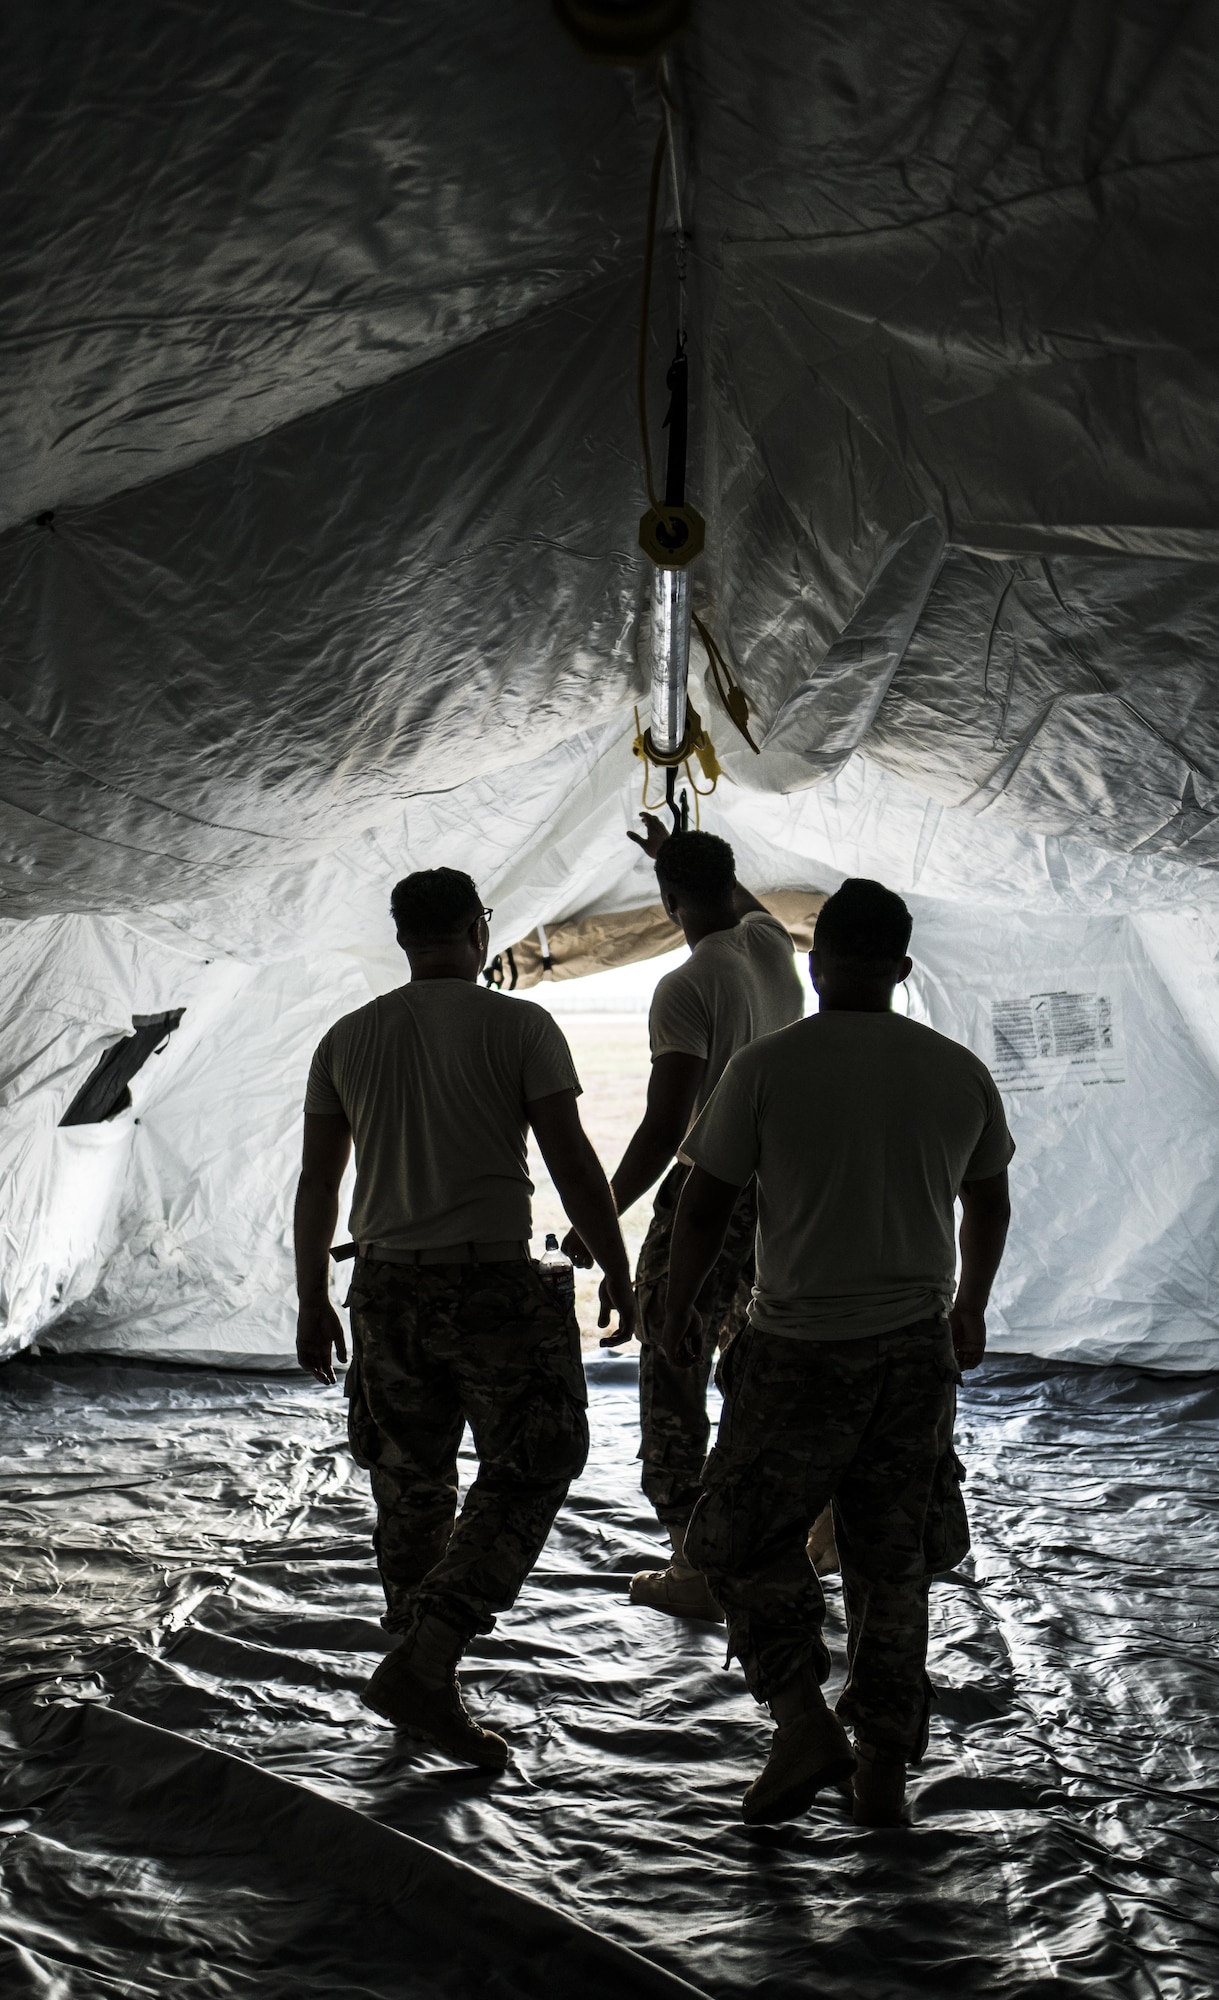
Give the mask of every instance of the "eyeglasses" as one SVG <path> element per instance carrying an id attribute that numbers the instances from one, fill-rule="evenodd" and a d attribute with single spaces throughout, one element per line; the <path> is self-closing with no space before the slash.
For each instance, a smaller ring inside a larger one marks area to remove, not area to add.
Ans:
<path id="1" fill-rule="evenodd" d="M 493 915 L 493 908 L 484 908 L 481 912 L 481 917 L 489 926 Z"/>

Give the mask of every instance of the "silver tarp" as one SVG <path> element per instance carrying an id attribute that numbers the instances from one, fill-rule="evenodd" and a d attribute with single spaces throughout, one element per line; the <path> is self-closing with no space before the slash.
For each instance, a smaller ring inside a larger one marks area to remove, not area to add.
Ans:
<path id="1" fill-rule="evenodd" d="M 930 1669 L 937 1693 L 929 1755 L 913 1782 L 911 1831 L 860 1834 L 833 1796 L 796 1825 L 748 1831 L 738 1821 L 740 1794 L 765 1752 L 768 1725 L 723 1657 L 723 1629 L 681 1625 L 626 1603 L 628 1573 L 657 1555 L 657 1532 L 637 1489 L 634 1367 L 627 1361 L 591 1364 L 592 1456 L 518 1605 L 468 1656 L 467 1694 L 512 1740 L 514 1764 L 497 1780 L 415 1753 L 359 1706 L 355 1691 L 384 1648 L 366 1481 L 348 1460 L 339 1395 L 281 1377 L 19 1362 L 0 1377 L 7 1583 L 0 1974 L 14 2000 L 364 1993 L 375 1996 L 667 1994 L 663 1971 L 710 1995 L 872 2000 L 922 1993 L 992 2000 L 1196 2000 L 1212 1990 L 1219 1911 L 1213 1868 L 1219 1749 L 1215 1735 L 1217 1378 L 1159 1380 L 1127 1371 L 990 1361 L 966 1383 L 958 1429 L 974 1532 L 972 1555 L 933 1588 Z M 830 1583 L 830 1638 L 842 1671 L 841 1597 Z M 616 1947 L 638 1951 L 660 1970 L 649 1981 Z"/>
<path id="2" fill-rule="evenodd" d="M 408 9 L 131 6 L 119 29 L 73 0 L 49 24 L 29 5 L 9 10 L 3 404 L 4 884 L 11 913 L 178 902 L 289 866 L 302 847 L 391 819 L 404 798 L 522 762 L 630 702 L 642 577 L 633 529 L 642 489 L 630 391 L 646 176 L 660 105 L 649 79 L 585 63 L 542 7 L 431 0 Z M 887 697 L 878 751 L 944 796 L 970 797 L 1038 734 L 1008 808 L 1016 822 L 1128 850 L 1158 842 L 1206 861 L 1214 746 L 1206 670 L 1216 626 L 1215 8 L 1072 8 L 1061 22 L 1020 0 L 986 11 L 780 3 L 747 10 L 706 0 L 674 60 L 694 257 L 696 489 L 711 529 L 698 583 L 768 730 L 862 607 L 892 547 L 924 521 L 942 541 L 935 584 L 906 578 L 903 609 L 933 651 L 861 704 L 856 743 Z M 658 393 L 672 328 L 673 258 L 662 255 L 654 345 Z M 733 769 L 745 783 L 794 782 L 788 764 L 740 754 Z M 815 776 L 824 732 L 780 729 Z"/>

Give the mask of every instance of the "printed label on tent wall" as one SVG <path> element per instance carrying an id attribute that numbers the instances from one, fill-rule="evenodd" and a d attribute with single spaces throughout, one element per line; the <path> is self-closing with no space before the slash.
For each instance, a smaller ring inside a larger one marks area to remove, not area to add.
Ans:
<path id="1" fill-rule="evenodd" d="M 1125 1047 L 1120 1000 L 1116 989 L 1081 989 L 1065 985 L 1030 994 L 991 1001 L 992 1073 L 1002 1089 L 1013 1092 L 1040 1091 L 1068 1084 L 1090 1086 L 1126 1083 Z"/>

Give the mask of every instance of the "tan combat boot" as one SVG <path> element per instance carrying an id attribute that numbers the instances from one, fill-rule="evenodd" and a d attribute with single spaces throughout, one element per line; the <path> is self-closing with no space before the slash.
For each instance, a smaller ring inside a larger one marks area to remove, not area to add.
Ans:
<path id="1" fill-rule="evenodd" d="M 712 1595 L 703 1575 L 684 1559 L 685 1527 L 672 1527 L 668 1530 L 674 1553 L 671 1563 L 664 1569 L 640 1571 L 632 1577 L 629 1588 L 630 1603 L 659 1610 L 673 1616 L 724 1623 L 724 1613 Z"/>
<path id="2" fill-rule="evenodd" d="M 808 1558 L 819 1577 L 839 1573 L 840 1567 L 831 1505 L 827 1504 L 809 1532 L 806 1547 Z"/>
<path id="3" fill-rule="evenodd" d="M 456 1670 L 462 1647 L 461 1635 L 430 1614 L 422 1618 L 407 1639 L 381 1662 L 360 1694 L 363 1704 L 412 1738 L 431 1744 L 458 1761 L 496 1772 L 504 1770 L 510 1753 L 503 1738 L 477 1724 L 468 1714 L 461 1699 Z"/>
<path id="4" fill-rule="evenodd" d="M 853 1817 L 856 1824 L 869 1827 L 895 1827 L 904 1824 L 904 1800 L 907 1766 L 903 1759 L 863 1743 L 857 1739 L 854 1746 L 857 1763 L 853 1781 Z"/>
<path id="5" fill-rule="evenodd" d="M 799 1817 L 811 1806 L 819 1790 L 849 1780 L 856 1764 L 846 1732 L 828 1706 L 810 1667 L 774 1697 L 770 1705 L 777 1725 L 765 1769 L 743 1795 L 742 1817 L 746 1824 L 774 1824 Z"/>

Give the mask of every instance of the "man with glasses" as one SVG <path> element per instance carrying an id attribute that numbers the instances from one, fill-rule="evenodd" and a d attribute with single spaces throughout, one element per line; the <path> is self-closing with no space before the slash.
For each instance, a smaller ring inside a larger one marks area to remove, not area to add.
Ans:
<path id="1" fill-rule="evenodd" d="M 354 1355 L 347 1376 L 350 1439 L 356 1460 L 370 1471 L 377 1512 L 375 1547 L 387 1604 L 384 1625 L 402 1639 L 361 1692 L 366 1705 L 408 1733 L 483 1768 L 501 1769 L 509 1756 L 504 1739 L 474 1723 L 462 1705 L 455 1669 L 470 1640 L 513 1603 L 587 1454 L 586 1393 L 571 1288 L 531 1262 L 527 1129 L 531 1126 L 567 1213 L 600 1264 L 626 1337 L 635 1322 L 630 1272 L 609 1186 L 577 1114 L 578 1081 L 565 1037 L 545 1009 L 482 986 L 489 918 L 468 875 L 442 868 L 412 874 L 395 886 L 390 905 L 411 982 L 336 1022 L 314 1055 L 305 1101 L 303 1166 L 296 1203 L 299 1362 L 322 1383 L 334 1383 L 333 1353 L 346 1358 L 343 1327 L 329 1299 L 327 1261 L 338 1212 L 339 1187 L 354 1143 L 357 1173 L 350 1221 L 357 1254 L 350 1299 Z M 458 1517 L 457 1452 L 468 1420 L 480 1469 Z"/>

